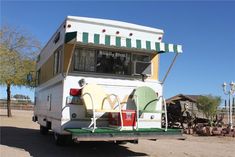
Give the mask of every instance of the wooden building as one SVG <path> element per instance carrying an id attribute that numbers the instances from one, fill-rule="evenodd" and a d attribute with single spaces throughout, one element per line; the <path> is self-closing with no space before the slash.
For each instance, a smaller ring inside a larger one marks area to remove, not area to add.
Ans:
<path id="1" fill-rule="evenodd" d="M 179 125 L 177 126 L 181 125 L 184 128 L 183 123 L 188 125 L 192 125 L 195 124 L 195 121 L 206 122 L 207 120 L 207 119 L 203 113 L 197 108 L 197 99 L 202 95 L 189 95 L 179 94 L 177 95 L 172 97 L 166 100 L 168 115 L 169 124 L 172 126 Z"/>

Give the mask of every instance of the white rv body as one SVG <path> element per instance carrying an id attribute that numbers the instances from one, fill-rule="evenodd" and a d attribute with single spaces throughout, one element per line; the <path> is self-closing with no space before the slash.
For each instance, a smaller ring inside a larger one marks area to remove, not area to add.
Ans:
<path id="1" fill-rule="evenodd" d="M 61 134 L 70 134 L 63 129 L 67 128 L 81 128 L 90 126 L 91 121 L 86 119 L 86 109 L 84 105 L 79 105 L 69 104 L 67 99 L 70 95 L 70 89 L 75 88 L 80 88 L 78 82 L 82 79 L 84 79 L 86 83 L 94 83 L 103 87 L 107 93 L 113 93 L 117 95 L 121 101 L 126 101 L 127 98 L 137 87 L 144 86 L 152 87 L 161 99 L 163 92 L 162 85 L 158 78 L 158 65 L 158 57 L 153 59 L 157 59 L 157 61 L 154 62 L 151 57 L 151 75 L 144 80 L 140 76 L 126 75 L 118 76 L 120 75 L 89 72 L 74 72 L 72 67 L 74 66 L 74 59 L 71 59 L 70 66 L 64 58 L 68 54 L 65 41 L 66 33 L 77 32 L 76 39 L 69 41 L 68 44 L 75 46 L 73 50 L 80 47 L 87 48 L 95 48 L 97 46 L 91 44 L 95 42 L 94 35 L 99 33 L 99 44 L 97 48 L 113 51 L 123 51 L 130 54 L 144 54 L 150 55 L 149 52 L 154 53 L 155 45 L 156 42 L 160 43 L 160 47 L 164 52 L 165 47 L 161 42 L 163 35 L 163 30 L 138 25 L 119 21 L 90 18 L 68 16 L 48 42 L 39 55 L 39 60 L 37 63 L 38 79 L 38 84 L 35 93 L 35 102 L 34 115 L 41 126 L 48 127 L 54 132 Z M 151 121 L 151 114 L 142 115 L 146 118 L 142 123 L 140 119 L 139 127 L 145 128 L 152 127 L 161 128 L 162 113 L 154 113 L 154 120 Z M 60 55 L 58 65 L 58 73 L 55 74 L 55 51 L 60 49 L 58 54 Z M 127 48 L 127 38 L 134 41 L 141 39 L 140 42 L 132 42 L 131 48 Z M 157 101 L 156 110 L 162 110 L 162 101 Z M 120 47 L 116 47 L 117 41 L 115 41 L 117 36 L 120 37 Z M 133 107 L 123 104 L 123 110 L 128 109 Z M 106 37 L 107 33 L 109 36 L 109 46 L 105 45 L 107 41 Z M 168 51 L 173 50 L 173 45 L 169 44 Z M 109 125 L 107 121 L 101 121 L 102 125 Z M 138 43 L 141 45 L 141 49 L 136 49 Z M 88 35 L 86 39 L 84 35 L 85 31 Z M 88 43 L 84 44 L 83 40 L 88 40 Z M 73 58 L 74 52 L 70 52 L 71 56 Z M 150 47 L 152 48 L 149 50 L 145 50 Z M 177 49 L 181 49 L 179 45 Z M 54 74 L 50 74 L 52 71 Z"/>

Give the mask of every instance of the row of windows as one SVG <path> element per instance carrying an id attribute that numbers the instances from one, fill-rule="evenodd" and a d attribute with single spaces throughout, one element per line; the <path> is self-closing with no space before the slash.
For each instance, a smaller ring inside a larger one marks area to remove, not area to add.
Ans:
<path id="1" fill-rule="evenodd" d="M 58 74 L 59 72 L 60 74 L 61 68 L 61 60 L 62 48 L 57 49 L 54 53 L 53 60 L 52 64 L 53 62 L 53 65 L 50 64 L 49 66 L 53 66 L 53 69 L 53 76 Z M 43 69 L 45 74 L 43 75 L 49 75 L 49 76 L 42 76 L 41 69 L 39 69 L 36 74 L 36 86 L 40 84 L 42 81 L 42 77 L 49 77 L 51 75 L 52 75 L 51 73 L 50 75 L 49 72 L 52 72 L 48 69 Z M 48 68 L 47 66 L 46 68 Z"/>
<path id="2" fill-rule="evenodd" d="M 79 71 L 83 72 L 104 73 L 108 74 L 125 75 L 131 75 L 133 72 L 132 67 L 133 67 L 132 63 L 136 61 L 146 62 L 150 62 L 150 56 L 148 55 L 130 54 L 132 53 L 117 52 L 100 50 L 96 50 L 81 48 L 76 48 L 74 53 L 73 60 L 73 64 L 71 64 L 73 73 L 74 72 L 78 72 Z M 60 47 L 59 49 L 55 51 L 53 58 L 53 76 L 54 76 L 61 72 L 61 60 L 62 50 Z M 37 78 L 36 85 L 40 84 L 41 80 L 41 69 L 37 71 Z M 44 69 L 47 70 L 49 69 Z"/>
<path id="3" fill-rule="evenodd" d="M 54 63 L 53 74 L 55 75 L 59 73 L 60 71 L 60 66 L 61 68 L 60 63 L 60 58 L 62 49 L 57 49 L 59 50 L 55 51 L 54 56 Z"/>
<path id="4" fill-rule="evenodd" d="M 132 62 L 135 61 L 150 62 L 150 56 L 144 55 L 139 55 L 135 54 L 131 55 L 130 53 L 124 53 L 108 51 L 98 50 L 81 49 L 77 48 L 76 50 L 75 48 L 74 59 L 74 65 L 73 69 L 75 72 L 78 71 L 88 72 L 105 73 L 111 74 L 126 75 L 131 75 L 132 73 Z"/>

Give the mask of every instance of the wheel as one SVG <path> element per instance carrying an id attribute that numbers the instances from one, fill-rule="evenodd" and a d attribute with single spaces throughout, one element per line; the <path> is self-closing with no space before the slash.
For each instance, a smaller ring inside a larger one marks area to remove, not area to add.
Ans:
<path id="1" fill-rule="evenodd" d="M 48 134 L 49 129 L 47 127 L 40 125 L 40 132 L 43 136 L 44 135 Z"/>
<path id="2" fill-rule="evenodd" d="M 72 144 L 72 139 L 71 135 L 61 135 L 57 133 L 54 133 L 54 137 L 56 145 L 63 146 L 69 145 Z"/>
<path id="3" fill-rule="evenodd" d="M 131 140 L 130 143 L 137 144 L 138 144 L 138 139 L 134 140 Z"/>
<path id="4" fill-rule="evenodd" d="M 114 141 L 115 144 L 122 145 L 127 144 L 129 142 L 134 144 L 138 144 L 138 139 L 134 140 L 130 140 L 122 141 Z"/>
<path id="5" fill-rule="evenodd" d="M 118 145 L 122 145 L 127 144 L 127 141 L 114 141 L 114 143 Z"/>

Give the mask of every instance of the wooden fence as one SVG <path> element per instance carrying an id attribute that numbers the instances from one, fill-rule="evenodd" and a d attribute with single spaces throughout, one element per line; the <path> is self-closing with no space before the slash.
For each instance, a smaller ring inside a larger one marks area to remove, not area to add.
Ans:
<path id="1" fill-rule="evenodd" d="M 11 102 L 11 109 L 18 110 L 33 110 L 34 106 L 32 103 L 25 103 Z M 0 102 L 0 109 L 7 109 L 7 105 L 6 102 Z"/>

